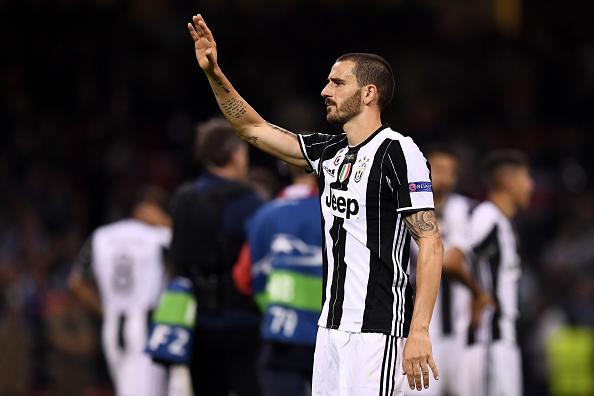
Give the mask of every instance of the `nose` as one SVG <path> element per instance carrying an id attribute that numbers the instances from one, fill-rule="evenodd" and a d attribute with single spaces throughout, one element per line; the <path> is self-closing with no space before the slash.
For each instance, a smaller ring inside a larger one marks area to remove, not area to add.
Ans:
<path id="1" fill-rule="evenodd" d="M 321 96 L 324 98 L 330 97 L 331 96 L 331 92 L 329 88 L 329 84 L 326 84 L 322 91 L 321 92 Z"/>

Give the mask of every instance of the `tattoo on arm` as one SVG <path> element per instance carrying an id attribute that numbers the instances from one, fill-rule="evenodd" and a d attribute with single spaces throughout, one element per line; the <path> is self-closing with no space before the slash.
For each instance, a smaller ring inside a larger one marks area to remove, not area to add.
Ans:
<path id="1" fill-rule="evenodd" d="M 223 83 L 219 78 L 214 78 L 213 80 L 215 84 L 219 87 L 227 94 L 231 93 L 230 92 L 230 91 Z M 216 91 L 215 94 L 216 96 Z"/>
<path id="2" fill-rule="evenodd" d="M 422 237 L 434 236 L 439 234 L 436 217 L 435 216 L 434 210 L 423 210 L 415 212 L 404 217 L 407 227 L 414 239 L 418 241 Z"/>
<path id="3" fill-rule="evenodd" d="M 220 104 L 222 110 L 225 115 L 233 119 L 237 119 L 244 115 L 247 111 L 243 102 L 244 101 L 234 97 Z"/>

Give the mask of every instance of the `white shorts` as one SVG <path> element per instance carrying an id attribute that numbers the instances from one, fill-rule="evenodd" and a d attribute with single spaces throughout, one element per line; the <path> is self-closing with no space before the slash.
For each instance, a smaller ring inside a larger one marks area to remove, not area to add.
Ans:
<path id="1" fill-rule="evenodd" d="M 489 344 L 478 344 L 467 347 L 463 353 L 460 371 L 461 396 L 522 396 L 522 379 L 521 356 L 518 346 L 513 343 L 505 341 L 497 341 Z"/>
<path id="2" fill-rule="evenodd" d="M 463 349 L 462 340 L 453 336 L 446 337 L 437 337 L 431 339 L 433 356 L 439 372 L 439 380 L 435 381 L 430 373 L 430 388 L 419 391 L 406 388 L 405 395 L 408 396 L 420 395 L 427 396 L 438 396 L 443 395 L 460 396 L 460 379 L 459 381 L 460 371 L 460 359 Z"/>
<path id="3" fill-rule="evenodd" d="M 403 396 L 407 378 L 402 374 L 402 353 L 406 339 L 378 333 L 354 333 L 318 327 L 314 360 L 312 387 L 312 396 Z"/>
<path id="4" fill-rule="evenodd" d="M 116 391 L 116 396 L 161 396 L 166 394 L 167 380 L 167 373 L 164 366 L 154 363 L 150 357 L 144 352 L 147 336 L 147 324 L 146 313 L 127 316 L 124 324 L 119 323 L 118 318 L 105 318 L 103 330 L 103 347 L 110 374 Z"/>

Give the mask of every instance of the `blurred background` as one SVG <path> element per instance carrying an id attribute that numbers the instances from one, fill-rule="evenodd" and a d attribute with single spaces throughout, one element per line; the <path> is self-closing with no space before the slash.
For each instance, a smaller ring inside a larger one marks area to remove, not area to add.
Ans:
<path id="1" fill-rule="evenodd" d="M 198 68 L 186 24 L 194 13 L 203 13 L 218 42 L 221 67 L 243 95 L 267 120 L 296 131 L 329 131 L 320 94 L 333 61 L 345 52 L 376 52 L 392 63 L 397 79 L 396 98 L 383 118 L 392 128 L 413 137 L 421 147 L 438 140 L 453 144 L 463 162 L 459 191 L 479 200 L 484 195 L 478 175 L 479 160 L 492 148 L 520 148 L 529 155 L 537 185 L 532 207 L 517 220 L 523 259 L 521 337 L 526 395 L 564 394 L 550 384 L 556 380 L 551 359 L 564 359 L 550 348 L 551 339 L 559 329 L 594 330 L 594 186 L 592 181 L 594 130 L 594 3 L 554 0 L 364 0 L 356 1 L 258 0 L 54 0 L 0 1 L 0 374 L 0 395 L 110 395 L 110 383 L 101 359 L 97 321 L 69 295 L 66 282 L 73 260 L 92 229 L 122 216 L 126 199 L 142 185 L 153 183 L 170 191 L 200 171 L 194 159 L 194 125 L 219 113 L 205 78 Z M 286 181 L 274 160 L 254 151 L 252 157 L 255 177 L 280 186 Z M 594 383 L 594 352 L 575 361 L 581 382 Z"/>

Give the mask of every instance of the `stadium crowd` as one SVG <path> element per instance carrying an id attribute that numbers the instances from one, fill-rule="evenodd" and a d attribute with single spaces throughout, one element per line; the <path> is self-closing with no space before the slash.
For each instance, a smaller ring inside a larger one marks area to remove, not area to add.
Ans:
<path id="1" fill-rule="evenodd" d="M 123 216 L 126 199 L 146 183 L 171 191 L 200 172 L 193 144 L 195 123 L 217 114 L 216 104 L 197 68 L 184 22 L 197 8 L 206 9 L 225 49 L 220 60 L 231 80 L 241 86 L 242 92 L 270 121 L 298 130 L 327 131 L 319 92 L 324 84 L 328 65 L 340 54 L 355 50 L 378 52 L 391 62 L 397 77 L 395 101 L 384 118 L 392 128 L 414 137 L 421 148 L 437 141 L 452 144 L 461 161 L 459 191 L 478 200 L 485 196 L 477 168 L 483 155 L 494 148 L 519 148 L 529 156 L 536 185 L 533 204 L 518 220 L 522 260 L 520 341 L 523 351 L 526 395 L 556 394 L 547 346 L 554 332 L 564 326 L 594 329 L 594 185 L 591 177 L 594 159 L 590 153 L 594 138 L 594 34 L 588 13 L 558 0 L 545 3 L 524 1 L 519 29 L 496 23 L 488 4 L 469 6 L 464 2 L 348 1 L 327 0 L 315 5 L 295 0 L 276 5 L 266 1 L 216 1 L 64 0 L 56 2 L 27 0 L 0 3 L 0 29 L 4 52 L 0 65 L 0 351 L 0 395 L 110 395 L 109 379 L 101 357 L 97 320 L 72 299 L 66 280 L 80 248 L 93 228 Z M 268 200 L 290 179 L 273 160 L 253 151 L 250 180 Z"/>

